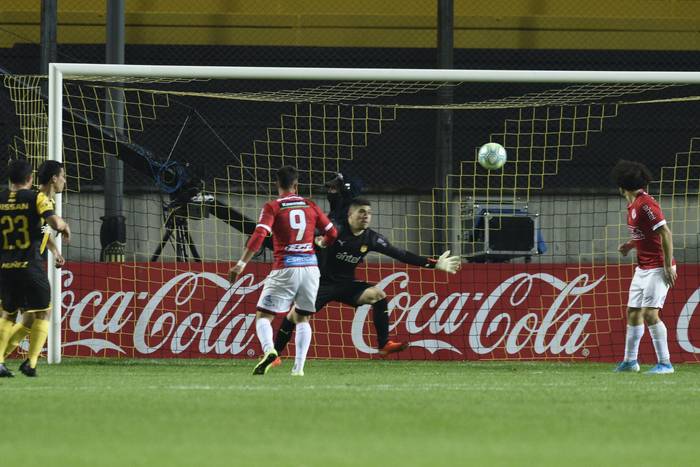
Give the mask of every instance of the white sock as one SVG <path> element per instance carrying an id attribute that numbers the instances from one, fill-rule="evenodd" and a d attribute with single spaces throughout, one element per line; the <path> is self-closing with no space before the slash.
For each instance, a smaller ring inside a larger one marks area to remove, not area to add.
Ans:
<path id="1" fill-rule="evenodd" d="M 310 346 L 312 335 L 312 329 L 309 322 L 303 322 L 296 325 L 295 343 L 296 351 L 294 371 L 303 371 L 306 358 Z"/>
<path id="2" fill-rule="evenodd" d="M 270 320 L 263 318 L 257 318 L 256 321 L 256 333 L 258 338 L 260 342 L 264 353 L 266 353 L 274 348 L 273 337 L 273 331 Z"/>
<path id="3" fill-rule="evenodd" d="M 644 333 L 644 324 L 640 325 L 634 326 L 627 325 L 626 338 L 625 353 L 624 360 L 627 361 L 632 361 L 637 360 L 638 356 L 639 345 Z"/>
<path id="4" fill-rule="evenodd" d="M 670 363 L 670 354 L 668 349 L 667 336 L 667 329 L 665 325 L 661 320 L 656 324 L 648 327 L 650 332 L 657 357 L 659 363 Z"/>

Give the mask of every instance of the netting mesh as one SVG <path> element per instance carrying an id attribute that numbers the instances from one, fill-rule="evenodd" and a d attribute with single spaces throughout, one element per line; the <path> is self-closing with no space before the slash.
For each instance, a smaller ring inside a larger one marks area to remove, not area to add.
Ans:
<path id="1" fill-rule="evenodd" d="M 596 154 L 613 148 L 623 132 L 615 121 L 663 112 L 669 106 L 693 106 L 698 94 L 696 86 L 641 84 L 519 85 L 507 88 L 481 83 L 339 82 L 241 82 L 233 80 L 181 80 L 142 78 L 103 78 L 66 76 L 63 104 L 63 156 L 69 180 L 64 212 L 77 236 L 65 253 L 73 265 L 64 271 L 67 355 L 93 353 L 112 356 L 229 355 L 249 356 L 257 352 L 252 317 L 257 289 L 269 266 L 269 251 L 259 256 L 251 281 L 231 292 L 225 277 L 230 261 L 237 258 L 263 203 L 275 195 L 275 170 L 288 163 L 300 169 L 302 195 L 312 196 L 326 209 L 325 184 L 340 172 L 354 177 L 374 203 L 373 227 L 396 245 L 429 257 L 448 247 L 463 258 L 464 268 L 455 279 L 433 270 L 412 268 L 373 252 L 358 270 L 357 279 L 380 284 L 389 296 L 394 335 L 413 344 L 402 356 L 410 358 L 580 358 L 613 359 L 620 353 L 627 289 L 633 270 L 630 261 L 616 256 L 617 245 L 627 240 L 624 200 L 615 194 L 604 165 L 597 171 L 596 190 L 561 189 L 581 164 L 596 169 Z M 649 192 L 658 198 L 670 222 L 678 261 L 688 263 L 683 282 L 668 298 L 675 317 L 698 280 L 698 209 L 698 139 L 691 137 L 686 153 L 672 150 L 684 136 L 658 128 L 674 144 L 654 158 L 661 164 Z M 369 307 L 353 309 L 333 303 L 316 318 L 313 356 L 354 358 L 375 354 Z M 4 80 L 22 130 L 11 146 L 13 156 L 32 158 L 37 164 L 46 158 L 47 126 L 44 77 L 6 76 Z M 127 244 L 123 264 L 101 264 L 100 219 L 104 214 L 103 184 L 106 161 L 112 157 L 125 163 L 127 191 L 124 201 Z M 451 169 L 443 179 L 434 176 L 435 149 L 430 143 L 420 160 L 404 160 L 394 152 L 404 144 L 422 147 L 411 137 L 433 133 L 436 111 L 452 111 L 456 129 L 478 127 L 482 137 L 456 149 Z M 477 148 L 489 140 L 505 146 L 509 160 L 500 171 L 489 171 L 477 164 Z M 451 102 L 435 104 L 437 92 L 451 92 Z M 613 149 L 607 160 L 633 157 Z M 643 125 L 657 128 L 654 121 L 642 116 Z M 685 134 L 698 134 L 690 124 Z"/>

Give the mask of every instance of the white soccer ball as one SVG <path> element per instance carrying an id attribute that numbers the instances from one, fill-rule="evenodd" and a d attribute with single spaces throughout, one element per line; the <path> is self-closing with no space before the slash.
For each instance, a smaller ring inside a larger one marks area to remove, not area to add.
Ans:
<path id="1" fill-rule="evenodd" d="M 505 149 L 502 145 L 492 142 L 483 145 L 479 150 L 478 155 L 478 161 L 482 167 L 488 170 L 496 170 L 502 168 L 507 159 L 507 154 Z"/>

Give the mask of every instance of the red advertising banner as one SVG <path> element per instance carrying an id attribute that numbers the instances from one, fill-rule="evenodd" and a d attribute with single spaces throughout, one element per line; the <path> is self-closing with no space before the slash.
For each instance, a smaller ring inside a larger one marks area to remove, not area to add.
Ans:
<path id="1" fill-rule="evenodd" d="M 431 270 L 408 267 L 358 267 L 358 276 L 386 291 L 392 325 L 391 337 L 410 343 L 409 348 L 394 358 L 454 360 L 501 359 L 545 360 L 580 359 L 612 362 L 621 358 L 624 348 L 627 290 L 634 271 L 633 266 L 598 266 L 523 264 L 466 264 L 455 277 Z M 63 355 L 164 358 L 229 357 L 251 357 L 261 354 L 255 331 L 255 305 L 270 265 L 253 263 L 235 285 L 227 281 L 227 263 L 192 263 L 170 264 L 155 263 L 121 264 L 76 263 L 67 265 L 62 271 Z M 377 354 L 370 306 L 354 308 L 332 303 L 312 318 L 314 332 L 310 357 L 367 358 Z M 700 316 L 694 316 L 700 297 L 700 265 L 679 265 L 679 281 L 669 293 L 661 316 L 668 329 L 669 345 L 673 361 L 696 361 L 700 355 Z M 655 359 L 648 333 L 643 340 L 639 358 L 650 363 Z"/>

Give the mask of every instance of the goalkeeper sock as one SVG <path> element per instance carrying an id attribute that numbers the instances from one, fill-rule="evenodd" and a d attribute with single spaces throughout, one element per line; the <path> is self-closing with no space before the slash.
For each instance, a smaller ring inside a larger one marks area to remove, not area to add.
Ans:
<path id="1" fill-rule="evenodd" d="M 4 354 L 5 358 L 6 358 L 18 347 L 20 342 L 31 332 L 30 328 L 25 327 L 22 323 L 18 323 L 13 326 L 11 335 Z"/>
<path id="2" fill-rule="evenodd" d="M 49 320 L 35 319 L 31 327 L 30 338 L 30 342 L 28 355 L 31 368 L 35 368 L 41 351 L 46 343 L 49 327 Z"/>
<path id="3" fill-rule="evenodd" d="M 270 320 L 263 318 L 257 318 L 256 321 L 256 333 L 261 345 L 263 352 L 266 354 L 274 348 L 273 341 L 273 332 Z"/>
<path id="4" fill-rule="evenodd" d="M 389 321 L 388 304 L 385 298 L 373 304 L 373 322 L 377 336 L 378 344 L 379 349 L 383 348 L 386 344 L 388 340 L 389 328 Z"/>
<path id="5" fill-rule="evenodd" d="M 657 357 L 659 363 L 663 363 L 670 364 L 670 354 L 668 349 L 667 334 L 667 330 L 665 325 L 662 321 L 658 321 L 655 325 L 648 326 L 652 339 L 653 344 Z"/>
<path id="6" fill-rule="evenodd" d="M 638 351 L 640 343 L 644 333 L 644 326 L 643 324 L 634 326 L 627 325 L 626 337 L 625 352 L 624 361 L 633 361 L 637 360 L 638 356 Z"/>
<path id="7" fill-rule="evenodd" d="M 278 353 L 278 355 L 281 355 L 290 340 L 295 327 L 295 324 L 291 321 L 285 316 L 285 317 L 275 337 L 274 344 L 275 349 Z"/>
<path id="8" fill-rule="evenodd" d="M 0 318 L 0 364 L 4 363 L 5 351 L 8 345 L 11 336 L 14 323 L 11 321 L 4 318 Z"/>
<path id="9" fill-rule="evenodd" d="M 295 342 L 296 352 L 294 370 L 297 371 L 303 371 L 306 358 L 310 346 L 312 335 L 312 329 L 309 322 L 297 323 Z"/>

